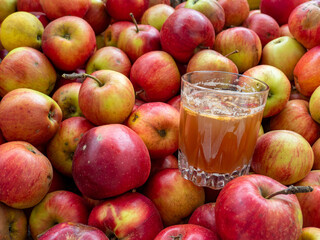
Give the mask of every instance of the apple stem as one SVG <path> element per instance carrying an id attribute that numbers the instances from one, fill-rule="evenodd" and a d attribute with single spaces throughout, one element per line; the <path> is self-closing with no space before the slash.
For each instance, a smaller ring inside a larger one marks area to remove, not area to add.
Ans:
<path id="1" fill-rule="evenodd" d="M 136 20 L 133 14 L 134 13 L 130 13 L 130 17 L 132 18 L 134 25 L 135 23 L 136 29 L 137 34 L 139 31 L 138 25 Z"/>
<path id="2" fill-rule="evenodd" d="M 239 49 L 238 51 L 237 49 L 225 55 L 224 57 L 228 57 L 233 54 L 238 53 L 239 53 Z"/>
<path id="3" fill-rule="evenodd" d="M 171 236 L 172 240 L 182 240 L 182 235 L 180 234 L 177 236 Z"/>
<path id="4" fill-rule="evenodd" d="M 99 85 L 101 88 L 103 85 L 103 83 L 97 78 L 89 74 L 85 73 L 74 73 L 68 74 L 64 73 L 63 75 L 62 73 L 62 77 L 66 79 L 73 80 L 71 79 L 82 78 L 84 79 L 88 77 L 94 79 Z"/>
<path id="5" fill-rule="evenodd" d="M 310 186 L 294 186 L 292 185 L 285 189 L 271 194 L 264 198 L 269 199 L 277 195 L 283 194 L 288 195 L 288 194 L 305 193 L 312 192 L 313 190 L 314 189 Z"/>
<path id="6" fill-rule="evenodd" d="M 144 92 L 144 90 L 142 89 L 137 91 L 136 92 L 136 96 Z"/>

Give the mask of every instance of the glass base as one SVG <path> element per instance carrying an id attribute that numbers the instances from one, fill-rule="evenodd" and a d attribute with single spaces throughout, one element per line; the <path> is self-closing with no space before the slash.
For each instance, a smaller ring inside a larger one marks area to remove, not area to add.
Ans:
<path id="1" fill-rule="evenodd" d="M 245 165 L 241 168 L 236 169 L 236 170 L 231 173 L 220 174 L 218 173 L 207 173 L 200 169 L 194 168 L 195 167 L 189 165 L 187 160 L 184 154 L 179 150 L 178 153 L 178 161 L 179 169 L 183 177 L 188 180 L 192 181 L 195 185 L 203 187 L 207 187 L 218 190 L 223 188 L 228 182 L 237 177 L 248 174 L 250 170 L 250 165 Z"/>

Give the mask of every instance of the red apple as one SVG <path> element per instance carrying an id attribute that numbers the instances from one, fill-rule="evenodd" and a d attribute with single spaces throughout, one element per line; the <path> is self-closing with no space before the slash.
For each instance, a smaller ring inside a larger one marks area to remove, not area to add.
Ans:
<path id="1" fill-rule="evenodd" d="M 311 169 L 316 170 L 320 170 L 320 138 L 316 140 L 312 146 L 312 147 L 314 154 L 314 161 L 313 168 Z"/>
<path id="2" fill-rule="evenodd" d="M 192 9 L 186 8 L 182 8 L 177 10 L 172 14 L 168 18 L 163 25 L 160 34 L 160 38 L 162 49 L 167 52 L 176 60 L 183 63 L 187 63 L 194 53 L 199 50 L 203 48 L 212 48 L 214 43 L 215 38 L 215 34 L 214 29 L 211 23 L 207 17 L 198 11 Z"/>
<path id="3" fill-rule="evenodd" d="M 306 227 L 302 229 L 302 233 L 299 239 L 300 240 L 315 240 L 320 239 L 320 228 L 312 227 Z"/>
<path id="4" fill-rule="evenodd" d="M 29 12 L 32 14 L 38 18 L 38 19 L 42 24 L 44 28 L 48 25 L 50 21 L 47 17 L 45 13 L 41 12 Z"/>
<path id="5" fill-rule="evenodd" d="M 167 102 L 167 103 L 175 108 L 180 112 L 180 104 L 181 100 L 181 96 L 180 94 L 172 98 L 168 101 Z"/>
<path id="6" fill-rule="evenodd" d="M 176 10 L 180 8 L 184 8 L 186 4 L 186 2 L 182 2 L 180 3 L 175 6 L 175 10 Z"/>
<path id="7" fill-rule="evenodd" d="M 160 4 L 165 4 L 170 5 L 170 0 L 149 0 L 149 8 L 155 5 Z"/>
<path id="8" fill-rule="evenodd" d="M 289 28 L 288 24 L 284 24 L 280 26 L 280 36 L 288 36 L 294 38 L 289 29 Z"/>
<path id="9" fill-rule="evenodd" d="M 2 169 L 0 173 L 0 201 L 11 207 L 21 209 L 32 207 L 39 203 L 43 197 L 47 194 L 52 180 L 53 172 L 51 163 L 45 156 L 29 143 L 21 141 L 11 141 L 0 145 L 0 168 Z"/>
<path id="10" fill-rule="evenodd" d="M 158 172 L 163 169 L 172 168 L 178 168 L 178 159 L 172 154 L 160 159 L 155 159 L 151 161 L 151 170 L 150 175 L 154 174 L 154 173 Z"/>
<path id="11" fill-rule="evenodd" d="M 248 16 L 250 10 L 249 5 L 247 0 L 239 0 L 235 1 L 231 0 L 218 0 L 218 3 L 223 7 L 225 14 L 225 27 L 238 26 L 240 26 Z"/>
<path id="12" fill-rule="evenodd" d="M 68 183 L 70 180 L 61 174 L 56 170 L 53 167 L 53 176 L 51 184 L 49 189 L 47 193 L 52 192 L 60 190 L 66 190 L 68 187 Z M 45 154 L 45 151 L 44 152 Z"/>
<path id="13" fill-rule="evenodd" d="M 138 20 L 140 20 L 141 16 L 143 15 L 144 11 L 148 9 L 149 5 L 149 1 L 147 0 L 142 0 L 138 1 L 134 0 L 108 0 L 106 3 L 106 8 L 110 16 L 114 19 L 118 21 L 125 20 L 131 20 L 130 13 L 133 13 L 134 17 Z"/>
<path id="14" fill-rule="evenodd" d="M 109 25 L 105 31 L 104 34 L 104 39 L 106 46 L 112 46 L 117 47 L 118 43 L 119 36 L 122 31 L 126 28 L 130 26 L 134 26 L 135 25 L 131 22 L 127 21 L 118 21 L 120 22 L 115 22 Z"/>
<path id="15" fill-rule="evenodd" d="M 34 12 L 43 12 L 42 5 L 41 7 L 40 0 L 17 0 L 16 2 L 17 6 L 17 10 L 19 11 Z"/>
<path id="16" fill-rule="evenodd" d="M 165 4 L 157 4 L 147 9 L 142 16 L 141 20 L 141 24 L 148 24 L 154 27 L 160 31 L 162 27 L 163 24 L 167 19 L 175 10 L 174 8 L 169 5 Z"/>

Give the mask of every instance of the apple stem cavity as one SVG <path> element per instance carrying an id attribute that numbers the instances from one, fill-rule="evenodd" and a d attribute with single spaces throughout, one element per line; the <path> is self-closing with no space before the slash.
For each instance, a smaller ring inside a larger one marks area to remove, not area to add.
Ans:
<path id="1" fill-rule="evenodd" d="M 78 78 L 80 78 L 84 79 L 88 77 L 95 80 L 99 85 L 101 88 L 104 85 L 99 79 L 89 74 L 85 73 L 74 73 L 68 74 L 64 73 L 63 75 L 62 73 L 62 77 L 66 79 L 70 80 Z"/>
<path id="2" fill-rule="evenodd" d="M 237 49 L 225 55 L 224 57 L 230 57 L 228 56 L 232 55 L 236 53 L 239 53 L 239 49 L 238 51 Z"/>
<path id="3" fill-rule="evenodd" d="M 134 23 L 136 28 L 136 32 L 139 33 L 139 30 L 137 22 L 133 14 L 134 13 L 130 13 L 130 17 L 132 18 L 133 22 Z"/>
<path id="4" fill-rule="evenodd" d="M 180 234 L 177 236 L 170 236 L 172 240 L 182 240 L 182 235 Z"/>
<path id="5" fill-rule="evenodd" d="M 285 189 L 271 194 L 264 198 L 269 199 L 277 195 L 283 194 L 288 195 L 288 194 L 305 193 L 312 192 L 313 190 L 314 189 L 310 186 L 294 186 L 292 185 Z"/>

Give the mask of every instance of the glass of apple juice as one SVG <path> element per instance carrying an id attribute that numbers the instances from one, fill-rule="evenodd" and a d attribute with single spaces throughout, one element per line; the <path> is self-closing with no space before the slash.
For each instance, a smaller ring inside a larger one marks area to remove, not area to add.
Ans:
<path id="1" fill-rule="evenodd" d="M 216 189 L 220 189 L 224 187 L 226 183 L 239 176 L 244 175 L 249 173 L 251 161 L 263 115 L 264 109 L 268 94 L 269 88 L 267 84 L 254 78 L 234 73 L 215 71 L 195 71 L 183 75 L 181 85 L 181 105 L 180 110 L 179 145 L 178 159 L 180 172 L 184 178 L 189 180 L 199 186 L 204 186 Z"/>

